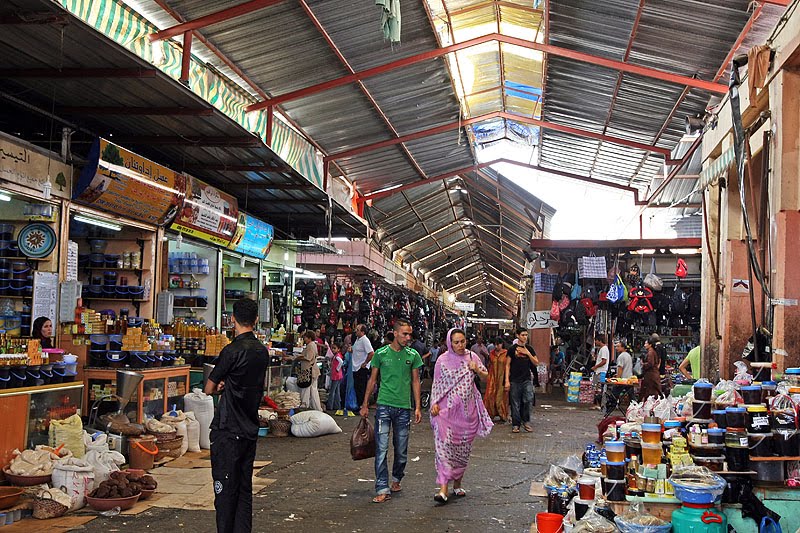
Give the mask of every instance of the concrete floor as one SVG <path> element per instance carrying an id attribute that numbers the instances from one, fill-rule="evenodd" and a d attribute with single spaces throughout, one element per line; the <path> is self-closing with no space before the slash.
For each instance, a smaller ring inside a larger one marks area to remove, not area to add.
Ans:
<path id="1" fill-rule="evenodd" d="M 374 469 L 372 460 L 353 462 L 349 455 L 349 437 L 357 419 L 336 417 L 344 433 L 314 439 L 272 438 L 260 439 L 257 459 L 274 461 L 260 475 L 278 480 L 254 497 L 254 532 L 265 532 L 284 527 L 293 532 L 457 532 L 528 531 L 536 513 L 546 510 L 546 501 L 529 496 L 531 481 L 541 479 L 551 463 L 569 454 L 581 454 L 586 443 L 595 440 L 599 412 L 551 398 L 539 397 L 533 422 L 535 433 L 512 434 L 508 425 L 496 426 L 489 438 L 476 440 L 464 485 L 469 492 L 467 497 L 440 507 L 434 505 L 435 477 L 432 432 L 426 416 L 419 426 L 413 426 L 409 447 L 409 461 L 402 492 L 388 502 L 378 505 L 370 502 L 374 489 Z M 210 533 L 215 531 L 213 513 L 206 511 L 179 511 L 152 509 L 136 516 L 100 517 L 80 529 L 89 532 L 133 532 L 154 531 Z"/>

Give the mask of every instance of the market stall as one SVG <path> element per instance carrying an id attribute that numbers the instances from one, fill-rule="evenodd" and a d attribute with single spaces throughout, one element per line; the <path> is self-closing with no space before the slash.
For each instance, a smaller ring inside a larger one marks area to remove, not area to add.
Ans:
<path id="1" fill-rule="evenodd" d="M 552 468 L 544 483 L 548 501 L 548 512 L 540 516 L 541 523 L 562 523 L 566 529 L 582 530 L 581 519 L 603 523 L 597 515 L 627 531 L 637 531 L 645 525 L 658 528 L 651 531 L 688 531 L 704 522 L 703 531 L 726 532 L 728 523 L 738 531 L 756 531 L 762 520 L 774 520 L 786 531 L 795 531 L 800 525 L 796 510 L 800 497 L 800 440 L 798 432 L 798 408 L 800 404 L 800 369 L 792 368 L 774 376 L 778 381 L 755 382 L 743 363 L 735 380 L 713 384 L 705 380 L 696 381 L 687 394 L 659 399 L 652 397 L 642 404 L 632 403 L 625 418 L 609 425 L 603 437 L 602 445 L 588 444 L 581 459 L 574 457 Z M 713 515 L 714 521 L 702 519 Z"/>

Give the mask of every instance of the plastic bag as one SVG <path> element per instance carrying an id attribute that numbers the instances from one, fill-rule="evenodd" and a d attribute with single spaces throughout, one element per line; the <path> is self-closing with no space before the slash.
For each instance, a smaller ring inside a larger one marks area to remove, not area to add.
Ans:
<path id="1" fill-rule="evenodd" d="M 200 441 L 200 425 L 193 412 L 185 412 L 187 429 L 187 437 L 184 439 L 187 444 L 187 451 L 192 452 L 201 452 Z"/>
<path id="2" fill-rule="evenodd" d="M 736 368 L 736 373 L 734 377 L 735 382 L 746 382 L 750 383 L 753 381 L 753 377 L 748 371 L 748 367 L 746 362 L 742 361 L 737 361 L 733 364 Z"/>
<path id="3" fill-rule="evenodd" d="M 214 414 L 214 405 L 212 397 L 202 392 L 199 388 L 195 388 L 192 392 L 184 396 L 184 406 L 186 411 L 192 411 L 200 425 L 200 447 L 203 449 L 210 449 L 210 426 L 212 422 Z"/>
<path id="4" fill-rule="evenodd" d="M 63 420 L 51 420 L 49 430 L 49 445 L 56 448 L 63 444 L 65 448 L 69 449 L 75 457 L 82 458 L 85 453 L 85 447 L 83 439 L 83 424 L 80 416 L 75 414 Z"/>
<path id="5" fill-rule="evenodd" d="M 662 422 L 668 420 L 672 418 L 674 414 L 672 401 L 668 398 L 661 399 L 657 399 L 653 407 L 652 411 L 656 417 L 658 417 Z"/>
<path id="6" fill-rule="evenodd" d="M 351 456 L 353 460 L 361 460 L 371 458 L 375 456 L 375 437 L 374 430 L 367 417 L 362 417 L 351 435 L 350 446 Z"/>
<path id="7" fill-rule="evenodd" d="M 94 486 L 94 468 L 87 460 L 72 457 L 57 461 L 53 469 L 51 484 L 54 487 L 65 491 L 71 499 L 72 504 L 69 509 L 72 511 L 82 508 L 85 504 L 85 499 Z"/>
<path id="8" fill-rule="evenodd" d="M 568 471 L 574 472 L 579 475 L 583 473 L 583 461 L 576 455 L 571 455 L 564 459 L 559 462 L 556 466 Z"/>
<path id="9" fill-rule="evenodd" d="M 118 452 L 109 450 L 107 440 L 107 435 L 101 432 L 94 440 L 90 439 L 86 447 L 85 461 L 92 466 L 94 474 L 94 483 L 92 490 L 98 487 L 100 483 L 108 479 L 111 473 L 119 470 L 126 461 L 125 457 Z"/>
<path id="10" fill-rule="evenodd" d="M 551 465 L 548 474 L 544 477 L 543 485 L 548 492 L 560 491 L 574 491 L 576 486 L 576 481 L 562 468 L 555 465 Z"/>
<path id="11" fill-rule="evenodd" d="M 643 404 L 636 401 L 631 401 L 627 409 L 626 413 L 626 417 L 627 421 L 640 423 L 643 422 L 645 416 L 645 412 L 643 408 Z"/>
<path id="12" fill-rule="evenodd" d="M 179 410 L 174 416 L 166 412 L 161 418 L 161 422 L 165 423 L 173 427 L 176 431 L 178 436 L 182 436 L 183 438 L 180 451 L 181 456 L 187 452 L 189 445 L 187 435 L 187 426 L 185 414 Z"/>
<path id="13" fill-rule="evenodd" d="M 617 527 L 611 522 L 598 514 L 594 509 L 590 509 L 584 517 L 584 518 L 577 522 L 576 523 L 572 531 L 574 533 L 613 533 L 617 531 Z"/>
<path id="14" fill-rule="evenodd" d="M 632 502 L 628 511 L 621 515 L 616 516 L 614 520 L 622 533 L 669 533 L 672 528 L 671 523 L 667 522 L 648 513 L 645 508 L 642 502 Z"/>

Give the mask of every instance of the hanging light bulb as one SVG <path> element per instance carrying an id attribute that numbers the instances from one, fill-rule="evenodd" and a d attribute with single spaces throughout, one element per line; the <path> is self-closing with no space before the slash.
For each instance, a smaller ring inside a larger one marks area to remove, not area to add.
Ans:
<path id="1" fill-rule="evenodd" d="M 289 254 L 288 250 L 284 252 L 284 256 L 283 257 L 284 261 L 289 261 Z"/>
<path id="2" fill-rule="evenodd" d="M 243 255 L 240 260 L 240 266 L 241 268 L 245 268 L 246 264 L 245 258 Z"/>
<path id="3" fill-rule="evenodd" d="M 182 233 L 179 232 L 179 233 L 176 239 L 176 249 L 181 249 L 181 245 L 183 240 Z"/>

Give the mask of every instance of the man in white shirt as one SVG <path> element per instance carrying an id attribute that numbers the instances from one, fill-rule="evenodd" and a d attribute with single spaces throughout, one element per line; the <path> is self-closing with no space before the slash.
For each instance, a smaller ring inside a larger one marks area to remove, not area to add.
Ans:
<path id="1" fill-rule="evenodd" d="M 373 348 L 366 334 L 367 330 L 365 324 L 358 324 L 355 329 L 356 339 L 352 348 L 352 363 L 354 382 L 354 387 L 358 404 L 361 405 L 364 401 L 364 397 L 370 372 L 367 366 L 374 354 Z"/>
<path id="2" fill-rule="evenodd" d="M 609 350 L 603 337 L 597 334 L 594 339 L 596 354 L 595 365 L 590 368 L 594 372 L 593 377 L 593 382 L 596 394 L 596 399 L 602 399 L 602 385 L 600 382 L 601 375 L 607 372 L 609 364 L 610 356 Z M 600 405 L 596 405 L 595 408 L 600 410 Z M 600 395 L 597 394 L 599 388 Z"/>
<path id="3" fill-rule="evenodd" d="M 630 354 L 626 349 L 622 341 L 615 341 L 615 350 L 617 354 L 616 369 L 617 367 L 616 377 L 624 379 L 632 377 L 633 373 L 633 367 L 632 358 Z"/>

